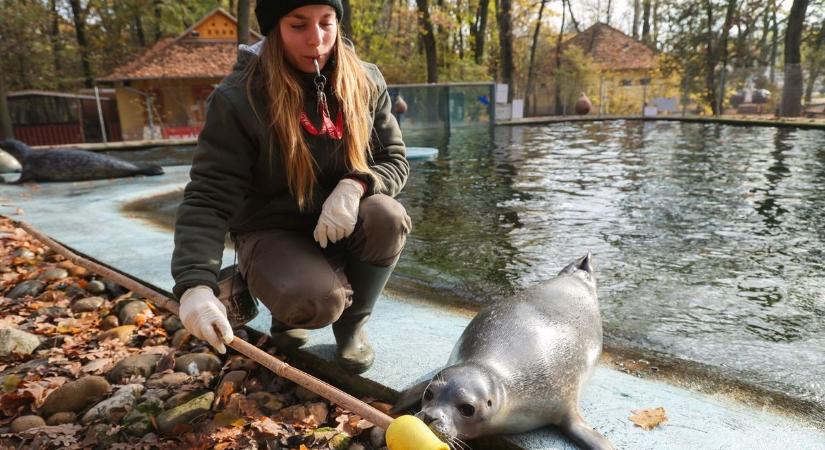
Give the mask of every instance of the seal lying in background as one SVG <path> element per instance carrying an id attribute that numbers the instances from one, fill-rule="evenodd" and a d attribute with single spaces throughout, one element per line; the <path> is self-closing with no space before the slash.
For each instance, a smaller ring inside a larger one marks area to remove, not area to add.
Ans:
<path id="1" fill-rule="evenodd" d="M 21 141 L 10 139 L 0 142 L 0 147 L 20 162 L 22 168 L 20 178 L 14 183 L 22 183 L 28 181 L 77 181 L 124 177 L 139 175 L 160 175 L 164 173 L 162 168 L 157 165 L 138 165 L 105 155 L 76 149 L 60 149 L 36 151 Z"/>
<path id="2" fill-rule="evenodd" d="M 503 301 L 498 301 L 482 309 L 468 325 L 454 347 L 446 367 L 432 378 L 406 390 L 393 408 L 394 412 L 409 410 L 421 402 L 421 410 L 417 415 L 443 440 L 452 445 L 463 446 L 462 441 L 487 435 L 525 432 L 550 424 L 557 426 L 581 448 L 605 450 L 614 448 L 611 443 L 588 425 L 582 417 L 578 405 L 581 388 L 599 359 L 602 347 L 602 327 L 590 253 L 562 269 L 556 278 Z"/>

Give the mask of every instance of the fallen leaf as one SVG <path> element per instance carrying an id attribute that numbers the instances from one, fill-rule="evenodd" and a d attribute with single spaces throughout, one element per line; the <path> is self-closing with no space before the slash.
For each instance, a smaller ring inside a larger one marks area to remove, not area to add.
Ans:
<path id="1" fill-rule="evenodd" d="M 662 407 L 658 407 L 652 409 L 632 410 L 632 415 L 628 417 L 634 424 L 648 431 L 667 421 L 666 410 Z"/>

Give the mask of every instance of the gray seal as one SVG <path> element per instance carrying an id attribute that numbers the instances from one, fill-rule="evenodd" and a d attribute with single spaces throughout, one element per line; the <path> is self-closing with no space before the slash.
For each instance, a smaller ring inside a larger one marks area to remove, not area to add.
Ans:
<path id="1" fill-rule="evenodd" d="M 139 175 L 163 175 L 163 170 L 160 166 L 151 164 L 141 165 L 121 160 L 107 155 L 76 149 L 33 150 L 23 142 L 11 139 L 0 142 L 0 147 L 20 162 L 22 168 L 20 178 L 14 182 L 19 183 L 30 181 L 46 182 L 51 181 L 78 181 L 125 177 Z"/>
<path id="2" fill-rule="evenodd" d="M 605 450 L 614 448 L 612 444 L 583 420 L 579 407 L 580 391 L 599 359 L 602 347 L 602 328 L 591 257 L 589 253 L 566 267 L 554 278 L 503 301 L 499 300 L 482 309 L 468 325 L 454 347 L 446 366 L 433 377 L 404 391 L 392 411 L 399 412 L 413 409 L 420 403 L 421 410 L 416 414 L 443 440 L 452 446 L 462 447 L 464 440 L 490 435 L 526 432 L 547 425 L 555 425 L 581 448 Z"/>

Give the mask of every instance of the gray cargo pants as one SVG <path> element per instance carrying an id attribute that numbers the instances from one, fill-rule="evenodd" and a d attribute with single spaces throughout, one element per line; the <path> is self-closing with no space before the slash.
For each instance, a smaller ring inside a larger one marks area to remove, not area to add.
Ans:
<path id="1" fill-rule="evenodd" d="M 314 240 L 311 230 L 304 232 L 274 229 L 241 234 L 236 237 L 239 268 L 251 293 L 269 308 L 273 318 L 291 327 L 310 329 L 320 328 L 335 322 L 351 303 L 352 291 L 344 273 L 346 259 L 351 259 L 378 266 L 390 266 L 398 260 L 411 227 L 411 221 L 403 206 L 391 197 L 378 194 L 363 199 L 360 204 L 357 225 L 350 236 L 323 249 Z"/>

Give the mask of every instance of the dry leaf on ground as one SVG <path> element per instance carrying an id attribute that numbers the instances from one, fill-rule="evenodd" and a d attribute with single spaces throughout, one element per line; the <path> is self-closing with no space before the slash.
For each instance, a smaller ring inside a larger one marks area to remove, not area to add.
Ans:
<path id="1" fill-rule="evenodd" d="M 666 410 L 662 407 L 657 407 L 657 408 L 637 410 L 632 410 L 632 415 L 628 417 L 635 425 L 649 431 L 661 424 L 667 422 Z"/>

